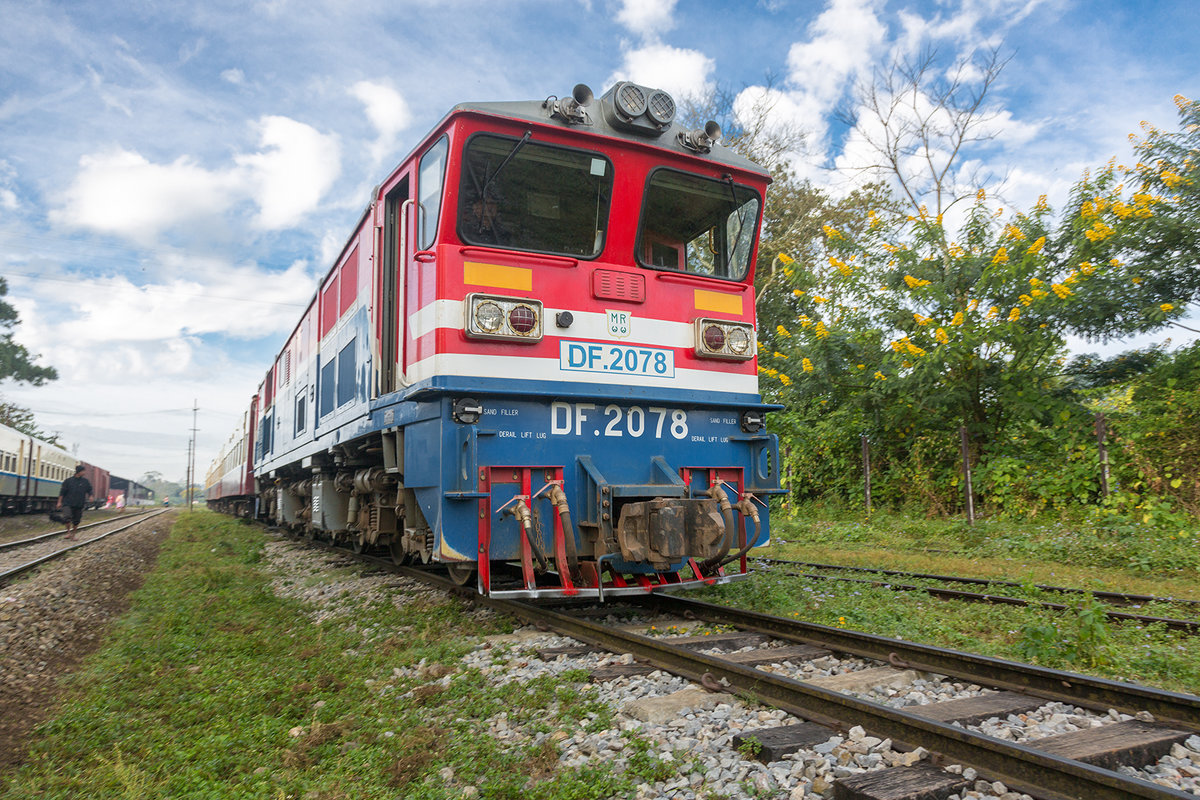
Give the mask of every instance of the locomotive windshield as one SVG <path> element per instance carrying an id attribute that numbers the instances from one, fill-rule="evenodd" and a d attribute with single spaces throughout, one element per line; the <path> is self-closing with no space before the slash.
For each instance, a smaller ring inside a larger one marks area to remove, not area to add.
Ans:
<path id="1" fill-rule="evenodd" d="M 612 163 L 599 154 L 540 144 L 531 140 L 480 134 L 469 141 L 464 155 L 457 224 L 460 237 L 465 243 L 590 258 L 601 253 L 608 218 L 613 176 Z"/>
<path id="2" fill-rule="evenodd" d="M 639 261 L 644 266 L 736 280 L 744 279 L 748 271 L 760 205 L 759 196 L 748 187 L 736 185 L 729 179 L 723 181 L 662 169 L 651 174 L 646 192 L 637 249 Z"/>

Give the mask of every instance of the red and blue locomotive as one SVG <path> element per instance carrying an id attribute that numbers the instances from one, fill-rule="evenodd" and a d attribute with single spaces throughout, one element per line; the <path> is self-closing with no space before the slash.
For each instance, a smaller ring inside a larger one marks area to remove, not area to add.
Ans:
<path id="1" fill-rule="evenodd" d="M 460 105 L 452 110 L 375 192 L 356 229 L 260 386 L 245 425 L 230 443 L 246 452 L 242 463 L 224 453 L 209 481 L 219 506 L 250 512 L 296 531 L 364 548 L 387 547 L 397 562 L 443 563 L 457 580 L 493 596 L 606 596 L 723 582 L 746 574 L 745 552 L 769 539 L 767 496 L 779 491 L 777 440 L 763 430 L 766 411 L 757 387 L 753 269 L 768 174 L 721 144 L 717 125 L 691 130 L 677 123 L 675 101 L 665 92 L 622 81 L 598 100 L 581 84 L 568 99 Z"/>

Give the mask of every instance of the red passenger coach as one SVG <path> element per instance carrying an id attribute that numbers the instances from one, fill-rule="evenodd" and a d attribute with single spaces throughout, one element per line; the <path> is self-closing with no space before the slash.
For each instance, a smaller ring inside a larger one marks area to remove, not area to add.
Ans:
<path id="1" fill-rule="evenodd" d="M 768 173 L 720 144 L 715 123 L 694 130 L 675 122 L 675 101 L 665 92 L 623 81 L 598 99 L 582 85 L 568 99 L 459 105 L 383 181 L 263 380 L 248 421 L 230 442 L 248 441 L 260 515 L 282 526 L 361 549 L 385 547 L 396 561 L 441 564 L 458 580 L 494 596 L 607 596 L 719 583 L 747 575 L 746 552 L 769 541 L 768 496 L 779 491 L 777 440 L 763 429 L 768 410 L 758 394 L 753 269 Z M 222 461 L 210 477 L 229 474 L 234 462 Z"/>
<path id="2" fill-rule="evenodd" d="M 252 461 L 252 452 L 257 420 L 257 395 L 251 401 L 250 410 L 244 414 L 240 425 L 228 439 L 206 475 L 205 488 L 206 503 L 209 508 L 241 517 L 252 517 L 256 510 L 256 491 Z"/>

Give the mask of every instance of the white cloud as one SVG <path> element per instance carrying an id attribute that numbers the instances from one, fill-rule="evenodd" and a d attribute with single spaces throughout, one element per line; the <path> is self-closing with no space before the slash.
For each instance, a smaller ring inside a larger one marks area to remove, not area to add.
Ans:
<path id="1" fill-rule="evenodd" d="M 715 68 L 715 62 L 700 51 L 676 48 L 669 45 L 654 42 L 638 48 L 625 50 L 622 67 L 610 77 L 607 86 L 622 80 L 628 80 L 650 87 L 665 90 L 678 100 L 687 97 L 698 97 L 709 93 L 713 87 L 710 77 Z"/>
<path id="2" fill-rule="evenodd" d="M 370 146 L 372 158 L 377 164 L 394 151 L 400 133 L 411 124 L 412 114 L 407 103 L 401 94 L 390 86 L 369 81 L 360 81 L 351 86 L 351 94 L 364 104 L 368 118 L 378 133 L 378 138 Z"/>
<path id="3" fill-rule="evenodd" d="M 245 76 L 243 71 L 238 68 L 231 68 L 222 71 L 220 74 L 221 79 L 233 85 L 243 85 L 245 81 Z"/>
<path id="4" fill-rule="evenodd" d="M 831 0 L 829 5 L 808 28 L 809 40 L 792 44 L 788 54 L 788 83 L 797 91 L 808 95 L 828 109 L 839 99 L 848 81 L 870 69 L 885 38 L 886 29 L 877 16 L 879 0 Z"/>
<path id="5" fill-rule="evenodd" d="M 637 36 L 653 40 L 674 26 L 673 15 L 677 0 L 623 0 L 621 9 L 617 13 L 616 21 Z"/>
<path id="6" fill-rule="evenodd" d="M 235 157 L 235 166 L 217 170 L 206 169 L 184 155 L 169 164 L 154 164 L 137 152 L 121 149 L 81 157 L 76 177 L 64 193 L 58 207 L 50 212 L 50 221 L 56 224 L 118 235 L 138 241 L 149 241 L 162 231 L 182 223 L 225 213 L 241 202 L 252 200 L 260 207 L 256 222 L 262 228 L 273 230 L 295 225 L 304 214 L 313 210 L 340 172 L 340 149 L 335 136 L 324 135 L 309 126 L 286 117 L 268 116 L 258 121 L 261 151 Z"/>
<path id="7" fill-rule="evenodd" d="M 260 209 L 257 222 L 260 227 L 270 230 L 285 228 L 297 223 L 299 218 L 316 207 L 320 199 L 340 173 L 340 148 L 335 136 L 322 134 L 310 126 L 282 116 L 268 116 L 259 121 L 263 152 L 236 157 L 235 161 L 240 166 L 249 170 L 244 179 Z"/>
<path id="8" fill-rule="evenodd" d="M 85 228 L 139 240 L 148 239 L 161 230 L 187 219 L 219 213 L 229 206 L 236 194 L 236 181 L 228 173 L 216 173 L 203 169 L 185 155 L 168 165 L 153 164 L 138 153 L 119 149 L 107 153 L 83 156 L 79 161 L 80 170 L 67 190 L 61 207 L 50 212 L 50 221 L 58 225 Z"/>

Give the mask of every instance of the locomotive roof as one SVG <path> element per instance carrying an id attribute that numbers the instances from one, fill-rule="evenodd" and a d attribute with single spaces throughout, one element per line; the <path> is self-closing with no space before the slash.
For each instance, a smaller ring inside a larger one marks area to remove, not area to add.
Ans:
<path id="1" fill-rule="evenodd" d="M 653 132 L 645 125 L 631 124 L 613 112 L 615 90 L 632 85 L 624 82 L 613 87 L 602 97 L 596 97 L 582 107 L 588 121 L 569 124 L 553 113 L 557 98 L 552 96 L 544 101 L 516 101 L 464 103 L 454 106 L 449 116 L 462 112 L 472 112 L 557 126 L 615 138 L 725 165 L 770 179 L 769 173 L 761 166 L 718 142 L 711 142 L 707 153 L 683 145 L 679 136 L 693 131 L 677 119 Z"/>

